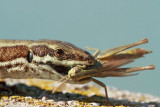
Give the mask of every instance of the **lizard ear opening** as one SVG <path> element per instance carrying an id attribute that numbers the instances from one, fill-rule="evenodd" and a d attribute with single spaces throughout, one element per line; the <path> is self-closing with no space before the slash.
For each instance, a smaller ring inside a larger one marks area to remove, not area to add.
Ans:
<path id="1" fill-rule="evenodd" d="M 29 63 L 31 63 L 33 58 L 33 54 L 30 52 L 28 52 L 27 59 Z"/>

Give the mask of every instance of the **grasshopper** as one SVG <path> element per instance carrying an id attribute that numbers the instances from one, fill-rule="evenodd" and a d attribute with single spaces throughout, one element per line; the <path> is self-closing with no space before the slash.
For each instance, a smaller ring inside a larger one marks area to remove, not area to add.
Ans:
<path id="1" fill-rule="evenodd" d="M 146 54 L 151 53 L 152 51 L 144 49 L 138 48 L 136 48 L 128 50 L 126 49 L 132 48 L 132 47 L 146 43 L 148 43 L 148 39 L 144 39 L 137 42 L 132 43 L 127 45 L 121 46 L 107 50 L 106 50 L 99 54 L 99 49 L 87 48 L 89 50 L 95 50 L 95 53 L 92 55 L 95 57 L 96 61 L 94 65 L 85 67 L 83 66 L 79 66 L 79 65 L 74 67 L 69 71 L 67 76 L 66 76 L 60 81 L 64 81 L 60 84 L 60 86 L 64 83 L 69 80 L 72 81 L 85 81 L 89 82 L 92 81 L 98 84 L 103 87 L 104 87 L 106 99 L 109 101 L 108 98 L 107 88 L 104 83 L 103 83 L 98 80 L 93 78 L 94 77 L 102 78 L 109 77 L 118 77 L 133 76 L 139 74 L 137 73 L 131 73 L 133 72 L 145 70 L 150 70 L 155 68 L 154 65 L 143 66 L 139 67 L 121 68 L 120 67 L 124 65 L 128 64 L 134 61 L 134 59 L 136 59 L 142 57 Z M 58 87 L 54 90 L 55 91 Z"/>

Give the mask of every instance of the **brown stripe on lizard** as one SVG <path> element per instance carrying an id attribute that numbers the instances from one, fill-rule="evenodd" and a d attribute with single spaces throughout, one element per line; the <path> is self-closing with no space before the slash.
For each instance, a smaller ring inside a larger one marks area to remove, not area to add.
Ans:
<path id="1" fill-rule="evenodd" d="M 54 50 L 47 47 L 48 46 L 42 45 L 34 45 L 36 46 L 32 46 L 30 49 L 32 50 L 33 54 L 39 56 L 39 57 L 43 57 L 47 55 L 48 53 L 50 56 L 54 56 Z"/>
<path id="2" fill-rule="evenodd" d="M 16 46 L 6 47 L 1 47 L 0 50 L 0 62 L 10 61 L 15 59 L 18 58 L 22 57 L 27 59 L 27 57 L 29 53 L 28 47 L 21 45 L 20 46 Z"/>

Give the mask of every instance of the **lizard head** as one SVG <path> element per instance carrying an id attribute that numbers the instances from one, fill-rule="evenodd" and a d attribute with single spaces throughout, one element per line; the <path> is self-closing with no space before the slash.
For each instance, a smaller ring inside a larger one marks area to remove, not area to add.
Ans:
<path id="1" fill-rule="evenodd" d="M 62 72 L 67 71 L 72 67 L 76 65 L 82 65 L 89 66 L 94 64 L 95 62 L 95 58 L 88 52 L 75 46 L 72 44 L 67 42 L 54 40 L 39 40 L 29 45 L 31 53 L 32 53 L 29 58 L 31 62 L 33 62 L 41 64 L 45 64 L 50 66 L 56 70 L 57 71 Z"/>

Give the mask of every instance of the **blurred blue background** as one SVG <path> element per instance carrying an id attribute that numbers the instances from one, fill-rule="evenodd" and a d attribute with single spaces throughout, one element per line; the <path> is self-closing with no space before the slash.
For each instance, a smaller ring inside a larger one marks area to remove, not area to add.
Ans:
<path id="1" fill-rule="evenodd" d="M 140 66 L 154 64 L 157 68 L 154 70 L 143 71 L 137 76 L 121 78 L 108 78 L 98 79 L 104 82 L 108 86 L 113 86 L 118 88 L 127 90 L 135 92 L 139 92 L 152 94 L 160 97 L 160 66 L 159 68 L 160 53 L 159 49 L 160 43 L 160 1 L 158 0 L 106 0 L 0 0 L 0 39 L 24 39 L 28 40 L 30 39 L 34 40 L 41 39 L 53 39 L 71 42 L 72 43 L 81 48 L 87 46 L 95 48 L 99 48 L 102 50 L 125 44 L 131 43 L 145 38 L 149 38 L 149 43 L 144 45 L 140 46 L 141 47 L 149 49 L 153 51 L 153 53 L 145 56 L 145 58 L 138 59 L 138 60 L 129 66 Z"/>

